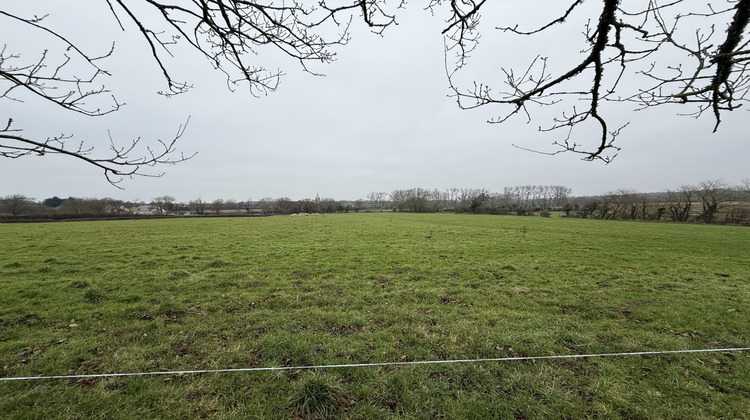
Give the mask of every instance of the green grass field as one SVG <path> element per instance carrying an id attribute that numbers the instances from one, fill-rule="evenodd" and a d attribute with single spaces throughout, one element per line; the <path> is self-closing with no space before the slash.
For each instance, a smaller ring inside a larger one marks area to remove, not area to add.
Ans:
<path id="1" fill-rule="evenodd" d="M 0 377 L 385 362 L 742 347 L 750 347 L 750 229 L 738 227 L 464 215 L 381 213 L 293 217 L 156 220 L 0 225 Z M 0 417 L 5 418 L 498 418 L 750 418 L 750 352 L 542 361 L 408 366 L 117 378 L 0 382 Z"/>

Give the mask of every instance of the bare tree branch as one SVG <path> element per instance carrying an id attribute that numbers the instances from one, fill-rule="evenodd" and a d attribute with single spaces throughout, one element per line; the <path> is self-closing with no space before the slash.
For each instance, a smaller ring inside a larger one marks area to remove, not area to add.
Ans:
<path id="1" fill-rule="evenodd" d="M 686 114 L 697 118 L 711 114 L 716 132 L 725 113 L 736 110 L 746 102 L 750 86 L 750 41 L 745 40 L 750 22 L 750 0 L 717 0 L 705 5 L 683 0 L 650 0 L 644 3 L 600 0 L 598 10 L 592 13 L 581 0 L 564 1 L 556 15 L 529 30 L 512 24 L 495 28 L 500 35 L 514 38 L 546 36 L 560 28 L 569 28 L 573 20 L 583 21 L 584 50 L 569 51 L 569 57 L 579 57 L 564 68 L 541 54 L 520 70 L 502 66 L 500 88 L 476 81 L 463 85 L 459 80 L 468 70 L 470 58 L 480 44 L 482 13 L 489 7 L 506 7 L 486 0 L 429 0 L 424 8 L 433 13 L 447 11 L 443 29 L 446 73 L 451 93 L 462 110 L 494 106 L 502 111 L 489 122 L 497 125 L 520 113 L 529 121 L 538 117 L 539 108 L 555 107 L 556 116 L 539 126 L 540 131 L 559 136 L 550 155 L 568 151 L 582 155 L 583 159 L 610 162 L 620 150 L 616 141 L 628 123 L 619 120 L 611 105 L 615 103 L 631 103 L 639 110 L 670 104 L 695 106 Z M 244 85 L 252 95 L 261 96 L 276 90 L 283 72 L 259 62 L 259 55 L 272 50 L 314 75 L 320 74 L 313 64 L 334 62 L 337 49 L 350 41 L 350 27 L 357 18 L 378 35 L 396 23 L 396 11 L 405 5 L 405 0 L 130 0 L 105 0 L 121 31 L 132 30 L 143 43 L 145 56 L 154 63 L 167 86 L 159 93 L 170 97 L 190 90 L 192 83 L 176 79 L 172 55 L 189 50 L 224 74 L 229 89 Z M 0 49 L 0 99 L 16 106 L 39 99 L 72 112 L 88 116 L 102 116 L 120 110 L 122 105 L 104 83 L 110 74 L 103 63 L 114 54 L 115 45 L 98 55 L 87 53 L 86 49 L 47 24 L 46 15 L 25 17 L 0 9 L 0 22 L 11 22 L 48 37 L 51 46 L 30 58 L 20 56 L 13 42 L 23 42 L 23 37 L 7 41 Z M 92 146 L 64 147 L 70 136 L 54 136 L 41 141 L 24 137 L 9 124 L 0 134 L 0 156 L 13 158 L 53 152 L 72 156 L 104 169 L 106 178 L 136 175 L 142 167 L 182 161 L 190 157 L 167 158 L 174 150 L 174 142 L 156 143 L 154 154 L 148 147 L 144 158 L 130 159 L 133 147 L 118 148 L 110 144 L 111 158 L 91 158 Z M 577 127 L 591 125 L 598 131 L 594 139 L 582 138 Z M 567 52 L 568 44 L 556 46 L 554 38 L 547 43 Z M 131 169 L 106 166 L 118 162 Z M 174 140 L 182 136 L 185 126 L 181 126 Z M 689 63 L 675 59 L 675 51 Z"/>
<path id="2" fill-rule="evenodd" d="M 333 7 L 325 1 L 286 0 L 281 2 L 270 0 L 193 0 L 181 2 L 158 0 L 105 0 L 121 31 L 133 27 L 145 42 L 147 55 L 155 62 L 167 86 L 160 94 L 169 96 L 186 92 L 192 84 L 174 79 L 170 61 L 175 45 L 182 42 L 226 76 L 228 88 L 245 83 L 252 95 L 259 96 L 276 90 L 283 73 L 255 63 L 259 48 L 270 47 L 297 62 L 305 72 L 317 74 L 308 64 L 312 62 L 329 63 L 335 59 L 333 48 L 347 44 L 349 40 L 349 30 L 354 14 L 360 14 L 365 24 L 377 33 L 396 23 L 394 14 L 386 10 L 387 3 L 402 7 L 405 1 L 368 0 L 336 1 Z M 5 100 L 18 104 L 40 99 L 85 116 L 100 117 L 119 110 L 124 104 L 119 102 L 101 80 L 111 73 L 100 63 L 114 54 L 114 45 L 102 55 L 93 56 L 56 29 L 46 25 L 46 16 L 25 17 L 0 9 L 0 21 L 11 21 L 50 38 L 50 47 L 64 51 L 61 58 L 45 49 L 33 61 L 23 61 L 20 54 L 11 52 L 10 42 L 0 48 L 0 101 Z M 13 119 L 9 118 L 6 127 L 0 131 L 0 157 L 13 158 L 54 153 L 76 158 L 101 169 L 109 182 L 116 186 L 125 177 L 162 175 L 158 173 L 142 172 L 143 168 L 176 163 L 190 159 L 193 155 L 176 154 L 176 143 L 184 134 L 187 124 L 181 125 L 173 139 L 167 142 L 159 140 L 142 148 L 140 137 L 125 146 L 116 146 L 110 135 L 109 156 L 95 158 L 93 146 L 81 144 L 75 147 L 68 147 L 72 135 L 57 135 L 41 140 L 23 136 L 20 129 L 12 127 Z M 100 96 L 110 101 L 107 106 L 96 106 Z"/>
<path id="3" fill-rule="evenodd" d="M 661 30 L 662 41 L 687 53 L 695 59 L 695 66 L 688 72 L 679 67 L 671 67 L 672 75 L 660 76 L 653 67 L 643 73 L 656 82 L 655 85 L 629 98 L 645 108 L 670 103 L 689 103 L 698 105 L 698 110 L 689 115 L 700 117 L 706 110 L 711 110 L 715 119 L 714 132 L 719 128 L 722 111 L 731 111 L 740 107 L 746 98 L 750 85 L 750 75 L 748 75 L 748 62 L 750 62 L 750 53 L 747 49 L 748 43 L 743 41 L 750 19 L 750 0 L 738 0 L 733 7 L 705 14 L 690 13 L 677 15 L 671 27 L 667 25 L 659 10 L 654 10 L 654 18 Z M 675 40 L 673 35 L 678 25 L 687 18 L 725 15 L 730 13 L 733 17 L 725 32 L 725 36 L 718 48 L 711 42 L 718 34 L 714 26 L 707 31 L 696 30 L 693 47 Z M 672 89 L 673 84 L 680 88 L 676 93 Z"/>
<path id="4" fill-rule="evenodd" d="M 185 124 L 180 125 L 174 137 L 168 141 L 157 140 L 158 147 L 146 146 L 144 151 L 140 146 L 141 139 L 137 138 L 125 146 L 117 146 L 110 135 L 110 156 L 101 158 L 92 156 L 93 147 L 86 148 L 82 142 L 73 147 L 68 147 L 67 143 L 73 136 L 62 134 L 40 142 L 21 136 L 21 130 L 12 128 L 12 119 L 0 132 L 0 157 L 13 158 L 18 158 L 31 155 L 42 156 L 49 154 L 59 154 L 76 158 L 103 170 L 105 177 L 109 183 L 118 188 L 123 188 L 118 185 L 125 177 L 141 176 L 146 177 L 161 177 L 164 172 L 144 172 L 143 168 L 167 164 L 174 164 L 191 159 L 195 154 L 186 155 L 182 153 L 177 154 L 176 145 L 178 140 L 184 135 L 189 119 Z"/>
<path id="5" fill-rule="evenodd" d="M 615 144 L 615 140 L 627 123 L 618 123 L 615 130 L 610 129 L 611 117 L 604 114 L 606 102 L 633 102 L 639 110 L 666 104 L 697 104 L 697 111 L 688 114 L 697 118 L 710 109 L 715 121 L 714 130 L 718 129 L 723 112 L 736 110 L 746 101 L 750 83 L 748 64 L 750 60 L 750 43 L 744 40 L 750 20 L 750 0 L 725 0 L 726 7 L 716 8 L 709 4 L 704 7 L 679 0 L 667 2 L 649 1 L 647 7 L 630 11 L 625 8 L 642 8 L 616 0 L 601 0 L 602 7 L 595 24 L 587 25 L 584 35 L 588 48 L 580 61 L 566 70 L 553 73 L 546 57 L 538 57 L 520 74 L 511 69 L 502 68 L 506 88 L 497 90 L 484 83 L 474 82 L 469 88 L 459 85 L 458 75 L 465 72 L 468 56 L 478 43 L 479 10 L 485 2 L 450 1 L 451 15 L 444 30 L 446 37 L 446 71 L 453 96 L 461 109 L 473 109 L 490 105 L 511 107 L 508 112 L 488 122 L 501 123 L 522 112 L 530 122 L 535 112 L 530 107 L 562 106 L 571 100 L 587 103 L 585 107 L 574 105 L 539 130 L 545 132 L 567 129 L 566 137 L 553 143 L 559 150 L 582 154 L 585 160 L 611 161 L 620 149 Z M 569 5 L 558 17 L 532 30 L 521 30 L 518 25 L 498 27 L 500 31 L 523 37 L 540 36 L 554 26 L 566 25 L 569 18 L 581 8 L 582 0 L 570 0 Z M 644 68 L 636 64 L 668 49 L 676 49 L 693 57 L 693 66 L 657 61 Z M 601 134 L 598 141 L 592 146 L 574 140 L 574 128 L 590 120 L 598 126 Z M 646 77 L 634 94 L 628 92 L 620 83 L 624 76 L 633 74 Z M 684 40 L 685 28 L 697 24 L 692 40 Z M 570 89 L 565 86 L 586 81 L 590 90 Z M 448 54 L 456 51 L 459 56 L 454 65 L 449 65 Z M 730 16 L 724 32 L 718 28 L 724 16 Z M 431 8 L 441 4 L 441 0 L 432 0 Z M 718 47 L 714 42 L 722 33 Z"/>

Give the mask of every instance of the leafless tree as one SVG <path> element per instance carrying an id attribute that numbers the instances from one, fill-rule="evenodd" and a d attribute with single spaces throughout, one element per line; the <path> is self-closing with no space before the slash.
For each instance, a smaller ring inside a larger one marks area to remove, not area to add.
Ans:
<path id="1" fill-rule="evenodd" d="M 223 208 L 227 210 L 237 210 L 242 207 L 241 206 L 238 202 L 232 199 L 229 199 L 224 201 L 224 203 Z"/>
<path id="2" fill-rule="evenodd" d="M 169 96 L 189 91 L 191 82 L 178 80 L 173 76 L 175 64 L 170 60 L 174 55 L 186 51 L 177 45 L 187 46 L 198 58 L 207 61 L 225 76 L 229 90 L 243 84 L 256 96 L 276 90 L 282 71 L 268 68 L 255 61 L 260 50 L 275 50 L 300 65 L 303 70 L 316 74 L 307 63 L 333 61 L 335 54 L 332 49 L 349 42 L 349 26 L 354 15 L 358 13 L 366 24 L 378 33 L 395 23 L 395 17 L 386 8 L 386 0 L 333 1 L 334 6 L 325 1 L 290 0 L 284 2 L 217 0 L 174 2 L 159 0 L 128 1 L 122 0 L 105 0 L 113 18 L 113 30 L 134 30 L 143 40 L 143 53 L 156 63 L 166 86 L 159 94 Z M 51 103 L 73 113 L 96 117 L 118 111 L 123 105 L 108 88 L 105 79 L 112 74 L 104 61 L 115 53 L 114 43 L 107 50 L 91 53 L 85 45 L 73 41 L 68 32 L 48 24 L 48 15 L 29 15 L 13 12 L 12 5 L 3 4 L 0 8 L 0 24 L 19 30 L 0 47 L 0 100 L 4 103 L 28 103 L 30 107 L 40 102 Z M 123 177 L 142 176 L 161 176 L 159 172 L 147 172 L 145 168 L 181 162 L 193 156 L 176 152 L 176 142 L 184 134 L 187 123 L 179 127 L 174 137 L 166 141 L 158 140 L 142 146 L 140 137 L 123 145 L 109 138 L 109 153 L 103 155 L 91 145 L 102 142 L 72 143 L 70 134 L 58 134 L 45 138 L 32 138 L 24 135 L 23 129 L 14 125 L 12 115 L 7 115 L 0 126 L 0 157 L 17 158 L 32 155 L 61 154 L 82 160 L 103 170 L 107 180 L 115 186 Z M 44 37 L 49 45 L 35 56 L 21 56 L 22 44 L 32 37 Z M 396 9 L 401 3 L 397 0 L 387 2 Z M 95 34 L 106 38 L 109 34 Z"/>
<path id="3" fill-rule="evenodd" d="M 743 193 L 746 199 L 750 198 L 750 178 L 746 178 L 742 180 L 742 182 L 737 186 L 737 190 Z"/>
<path id="4" fill-rule="evenodd" d="M 387 193 L 383 192 L 372 192 L 367 194 L 367 198 L 370 202 L 371 206 L 378 209 L 382 208 L 382 207 L 387 196 Z"/>
<path id="5" fill-rule="evenodd" d="M 0 199 L 0 212 L 16 216 L 20 215 L 26 212 L 29 208 L 33 201 L 24 195 L 18 194 L 13 194 L 4 197 Z"/>
<path id="6" fill-rule="evenodd" d="M 567 203 L 567 202 L 561 207 L 562 211 L 564 211 L 565 215 L 565 217 L 569 217 L 570 216 L 570 212 L 574 210 L 574 206 L 570 203 Z"/>
<path id="7" fill-rule="evenodd" d="M 433 211 L 434 205 L 431 201 L 436 195 L 432 191 L 422 188 L 410 188 L 412 189 L 398 190 L 393 191 L 390 195 L 391 200 L 394 204 L 394 207 L 401 211 L 408 210 L 416 213 Z"/>
<path id="8" fill-rule="evenodd" d="M 274 207 L 274 199 L 269 197 L 265 197 L 265 198 L 260 199 L 256 204 L 257 207 L 261 209 L 261 210 L 264 214 L 268 214 L 273 213 Z"/>
<path id="9" fill-rule="evenodd" d="M 172 203 L 174 203 L 175 199 L 174 197 L 166 195 L 153 198 L 151 204 L 155 207 L 158 214 L 163 215 L 167 213 L 170 209 Z"/>
<path id="10" fill-rule="evenodd" d="M 671 219 L 676 222 L 685 222 L 689 220 L 693 202 L 696 197 L 695 187 L 687 185 L 683 185 L 678 191 L 667 190 L 665 197 L 665 203 Z"/>
<path id="11" fill-rule="evenodd" d="M 202 201 L 201 197 L 196 198 L 198 199 L 192 201 L 189 203 L 192 210 L 197 214 L 201 215 L 205 213 L 206 205 L 206 203 Z"/>
<path id="12" fill-rule="evenodd" d="M 338 201 L 332 198 L 322 198 L 319 202 L 319 206 L 321 211 L 325 213 L 333 213 L 337 211 L 337 208 L 339 204 Z"/>
<path id="13" fill-rule="evenodd" d="M 561 206 L 567 201 L 568 196 L 572 193 L 572 189 L 564 186 L 554 185 L 522 185 L 524 186 L 505 187 L 503 193 L 498 200 L 500 205 L 505 206 L 512 205 L 530 208 L 548 209 Z"/>
<path id="14" fill-rule="evenodd" d="M 589 201 L 581 205 L 579 215 L 583 218 L 595 217 L 602 202 L 595 200 L 592 201 Z"/>
<path id="15" fill-rule="evenodd" d="M 621 148 L 614 143 L 627 122 L 613 123 L 613 116 L 607 114 L 607 102 L 632 102 L 638 110 L 668 104 L 686 104 L 695 106 L 687 113 L 697 118 L 707 113 L 713 116 L 715 132 L 721 122 L 723 113 L 737 109 L 746 101 L 750 83 L 748 41 L 743 40 L 750 20 L 750 0 L 728 0 L 705 3 L 676 0 L 629 2 L 618 0 L 600 0 L 600 9 L 589 16 L 583 32 L 586 47 L 581 53 L 569 45 L 558 45 L 559 49 L 580 58 L 574 65 L 557 71 L 547 57 L 538 56 L 524 70 L 502 68 L 505 88 L 498 89 L 487 84 L 475 82 L 467 88 L 460 85 L 459 77 L 467 67 L 470 54 L 479 44 L 480 10 L 490 7 L 487 0 L 431 0 L 429 6 L 432 10 L 448 3 L 451 14 L 445 29 L 447 69 L 451 88 L 460 108 L 471 109 L 490 105 L 507 106 L 509 110 L 489 122 L 500 123 L 517 114 L 525 115 L 530 122 L 538 107 L 556 105 L 564 108 L 551 122 L 540 127 L 540 131 L 565 133 L 563 138 L 553 143 L 559 148 L 549 154 L 572 152 L 582 154 L 584 159 L 610 162 Z M 582 0 L 571 0 L 560 3 L 558 17 L 528 30 L 515 25 L 495 28 L 505 33 L 525 37 L 542 36 L 589 12 Z M 599 129 L 599 138 L 592 144 L 585 144 L 574 135 L 574 128 L 590 121 Z M 628 91 L 621 81 L 639 76 L 639 86 L 633 91 Z M 662 61 L 673 52 L 689 57 L 690 62 Z M 456 62 L 450 63 L 447 56 L 454 53 Z"/>
<path id="16" fill-rule="evenodd" d="M 461 189 L 461 205 L 468 211 L 474 214 L 480 213 L 483 206 L 488 203 L 490 196 L 490 192 L 485 189 Z"/>
<path id="17" fill-rule="evenodd" d="M 559 106 L 563 109 L 550 122 L 540 126 L 541 131 L 565 133 L 553 143 L 558 147 L 551 153 L 570 152 L 582 154 L 583 159 L 610 162 L 621 148 L 614 142 L 628 123 L 614 120 L 607 104 L 617 102 L 632 103 L 639 110 L 669 104 L 693 105 L 687 113 L 696 117 L 711 114 L 716 131 L 725 113 L 742 107 L 750 87 L 748 42 L 744 40 L 750 18 L 750 0 L 718 0 L 707 4 L 685 0 L 652 0 L 641 2 L 599 0 L 599 9 L 591 13 L 582 0 L 561 1 L 559 16 L 528 30 L 511 23 L 497 28 L 504 35 L 531 37 L 544 36 L 560 26 L 583 33 L 584 52 L 567 43 L 558 47 L 579 60 L 562 70 L 541 55 L 521 69 L 503 68 L 504 87 L 500 89 L 478 81 L 465 86 L 460 78 L 469 68 L 469 57 L 480 41 L 481 10 L 495 6 L 494 15 L 502 19 L 505 3 L 482 0 L 428 0 L 426 8 L 447 18 L 443 31 L 446 43 L 446 68 L 450 87 L 460 107 L 467 109 L 495 105 L 508 108 L 490 123 L 500 123 L 519 113 L 531 120 L 540 107 Z M 143 54 L 153 61 L 165 83 L 161 95 L 170 96 L 189 91 L 192 83 L 175 78 L 172 56 L 191 52 L 199 60 L 205 60 L 225 76 L 229 90 L 243 85 L 256 97 L 276 90 L 282 71 L 256 61 L 262 52 L 273 51 L 299 64 L 303 71 L 318 74 L 312 63 L 330 63 L 335 57 L 335 48 L 348 44 L 350 26 L 355 18 L 379 33 L 396 23 L 395 13 L 405 0 L 321 0 L 251 1 L 217 0 L 170 2 L 163 0 L 106 0 L 115 30 L 133 30 L 144 44 Z M 46 16 L 15 13 L 5 3 L 0 8 L 0 25 L 10 25 L 46 38 L 50 46 L 31 56 L 22 56 L 20 45 L 29 37 L 20 32 L 0 46 L 0 100 L 5 105 L 49 103 L 76 114 L 97 117 L 121 110 L 122 105 L 105 81 L 111 74 L 105 59 L 115 54 L 116 46 L 93 52 L 60 30 L 47 24 Z M 172 139 L 144 143 L 139 138 L 123 144 L 108 136 L 108 154 L 92 148 L 103 141 L 72 143 L 70 133 L 40 138 L 27 137 L 10 114 L 0 118 L 0 157 L 15 158 L 32 155 L 62 154 L 82 160 L 102 170 L 109 181 L 115 185 L 124 177 L 161 175 L 147 168 L 184 161 L 193 155 L 177 153 L 177 141 L 184 135 L 187 122 L 178 128 Z M 599 132 L 592 145 L 576 136 L 575 128 L 591 122 Z M 639 76 L 637 88 L 631 91 L 622 80 Z M 677 55 L 689 58 L 689 62 L 670 61 Z M 574 20 L 589 22 L 581 28 Z"/>
<path id="18" fill-rule="evenodd" d="M 447 207 L 452 209 L 456 209 L 459 203 L 461 196 L 461 188 L 452 187 L 445 190 L 446 199 L 446 203 Z"/>
<path id="19" fill-rule="evenodd" d="M 359 199 L 352 202 L 351 207 L 354 212 L 358 212 L 363 209 L 364 209 L 365 205 L 365 204 L 364 200 L 360 199 Z"/>
<path id="20" fill-rule="evenodd" d="M 634 189 L 620 189 L 616 191 L 606 194 L 603 198 L 600 208 L 601 211 L 605 211 L 603 218 L 611 219 L 634 220 L 648 220 L 651 216 L 653 211 L 656 210 L 652 202 L 646 195 L 637 193 Z"/>
<path id="21" fill-rule="evenodd" d="M 224 200 L 220 199 L 217 199 L 212 202 L 211 207 L 214 211 L 216 214 L 220 214 L 221 211 L 224 207 Z"/>
<path id="22" fill-rule="evenodd" d="M 700 183 L 696 189 L 696 193 L 701 203 L 702 211 L 698 218 L 705 223 L 714 223 L 716 215 L 719 211 L 733 204 L 735 190 L 731 189 L 728 185 L 719 180 L 708 180 Z"/>
<path id="23" fill-rule="evenodd" d="M 601 219 L 613 219 L 615 214 L 613 211 L 613 204 L 611 195 L 606 195 L 599 201 L 598 201 L 597 205 L 592 213 L 596 218 Z"/>
<path id="24" fill-rule="evenodd" d="M 552 207 L 560 207 L 566 204 L 569 196 L 571 195 L 573 190 L 571 188 L 564 186 L 549 186 L 552 191 Z"/>
<path id="25" fill-rule="evenodd" d="M 405 190 L 393 190 L 389 195 L 389 199 L 395 212 L 395 210 L 401 211 L 405 210 L 406 206 L 406 197 Z"/>
<path id="26" fill-rule="evenodd" d="M 306 213 L 310 214 L 315 213 L 320 213 L 320 205 L 319 200 L 309 199 L 305 199 L 303 200 L 299 200 L 296 205 L 300 213 Z"/>

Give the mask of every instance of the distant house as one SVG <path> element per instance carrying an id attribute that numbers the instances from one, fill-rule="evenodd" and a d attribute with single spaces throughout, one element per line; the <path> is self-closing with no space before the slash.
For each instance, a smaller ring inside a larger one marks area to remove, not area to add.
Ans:
<path id="1" fill-rule="evenodd" d="M 155 210 L 154 206 L 148 205 L 141 205 L 136 208 L 134 214 L 147 215 L 154 214 Z"/>

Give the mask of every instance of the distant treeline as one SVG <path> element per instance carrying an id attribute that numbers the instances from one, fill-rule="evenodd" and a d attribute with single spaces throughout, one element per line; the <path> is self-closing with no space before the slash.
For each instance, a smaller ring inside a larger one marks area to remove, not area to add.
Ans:
<path id="1" fill-rule="evenodd" d="M 176 201 L 172 196 L 155 197 L 150 202 L 129 202 L 105 198 L 49 198 L 39 202 L 19 194 L 6 196 L 0 199 L 0 221 L 111 219 L 143 217 L 186 216 L 246 216 L 374 211 L 421 212 L 446 212 L 550 217 L 555 211 L 565 217 L 574 217 L 613 220 L 635 220 L 741 224 L 750 225 L 750 179 L 737 186 L 732 186 L 714 180 L 657 193 L 641 193 L 625 189 L 594 197 L 573 197 L 571 188 L 557 185 L 524 185 L 504 188 L 502 192 L 494 192 L 484 189 L 452 188 L 443 190 L 418 188 L 401 189 L 390 192 L 371 192 L 363 199 L 351 201 L 317 197 L 295 201 L 287 197 L 240 201 L 218 199 L 207 203 L 200 198 L 185 203 Z"/>
<path id="2" fill-rule="evenodd" d="M 750 182 L 746 181 L 742 185 L 731 186 L 717 180 L 708 180 L 695 185 L 684 185 L 678 189 L 655 193 L 639 193 L 633 190 L 621 189 L 604 195 L 591 197 L 570 197 L 571 190 L 563 186 L 528 185 L 505 188 L 502 193 L 494 193 L 481 189 L 451 189 L 442 191 L 417 188 L 394 191 L 388 195 L 380 194 L 380 198 L 389 197 L 381 205 L 399 211 L 424 212 L 447 211 L 480 214 L 513 214 L 523 216 L 550 216 L 552 211 L 562 212 L 562 216 L 610 220 L 630 220 L 741 224 L 750 225 Z"/>
<path id="3" fill-rule="evenodd" d="M 696 185 L 685 185 L 677 190 L 670 190 L 660 193 L 641 194 L 631 190 L 621 190 L 597 197 L 589 197 L 572 200 L 577 217 L 602 219 L 662 221 L 737 224 L 750 225 L 750 181 L 738 186 L 730 186 L 719 181 L 712 180 L 702 182 Z"/>
<path id="4" fill-rule="evenodd" d="M 548 210 L 562 207 L 567 202 L 572 191 L 569 187 L 550 185 L 526 185 L 524 186 L 506 187 L 502 193 L 493 193 L 485 189 L 465 189 L 453 188 L 442 191 L 417 188 L 392 191 L 388 196 L 390 200 L 385 203 L 397 211 L 427 212 L 446 211 L 468 213 L 502 214 L 510 212 L 516 213 L 521 209 L 521 213 Z"/>

